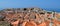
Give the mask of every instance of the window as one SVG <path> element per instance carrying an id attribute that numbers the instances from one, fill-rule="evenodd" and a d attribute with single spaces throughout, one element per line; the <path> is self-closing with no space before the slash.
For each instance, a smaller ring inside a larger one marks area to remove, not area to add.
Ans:
<path id="1" fill-rule="evenodd" d="M 31 8 L 32 11 L 34 8 Z"/>
<path id="2" fill-rule="evenodd" d="M 24 8 L 24 11 L 28 10 L 26 9 L 28 8 Z"/>
<path id="3" fill-rule="evenodd" d="M 47 12 L 48 14 L 52 14 L 52 12 Z"/>
<path id="4" fill-rule="evenodd" d="M 46 14 L 44 13 L 40 12 L 42 13 L 39 14 Z"/>

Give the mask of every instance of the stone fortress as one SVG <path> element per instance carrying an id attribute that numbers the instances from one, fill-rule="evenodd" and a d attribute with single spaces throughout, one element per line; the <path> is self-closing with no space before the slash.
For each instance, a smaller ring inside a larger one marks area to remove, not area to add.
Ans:
<path id="1" fill-rule="evenodd" d="M 0 11 L 0 26 L 60 26 L 60 13 L 55 12 L 51 11 L 47 11 L 40 8 L 6 8 L 8 9 L 4 9 Z"/>

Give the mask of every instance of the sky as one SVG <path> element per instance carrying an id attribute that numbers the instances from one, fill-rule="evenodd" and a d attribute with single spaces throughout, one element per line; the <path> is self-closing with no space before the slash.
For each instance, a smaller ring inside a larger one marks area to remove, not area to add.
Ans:
<path id="1" fill-rule="evenodd" d="M 34 7 L 38 7 L 46 10 L 53 11 L 53 10 L 57 12 L 60 12 L 60 0 L 0 0 L 0 10 L 1 10 L 5 8 L 21 8 Z"/>

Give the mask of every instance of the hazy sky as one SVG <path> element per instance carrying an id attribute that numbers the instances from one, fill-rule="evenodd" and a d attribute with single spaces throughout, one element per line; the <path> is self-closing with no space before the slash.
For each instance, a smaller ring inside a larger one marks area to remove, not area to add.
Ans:
<path id="1" fill-rule="evenodd" d="M 0 10 L 5 8 L 24 8 L 24 7 L 39 7 L 39 8 L 43 8 L 44 9 L 45 8 L 46 10 L 55 10 L 55 11 L 60 11 L 60 0 L 0 0 Z M 46 8 L 47 8 L 47 9 Z"/>

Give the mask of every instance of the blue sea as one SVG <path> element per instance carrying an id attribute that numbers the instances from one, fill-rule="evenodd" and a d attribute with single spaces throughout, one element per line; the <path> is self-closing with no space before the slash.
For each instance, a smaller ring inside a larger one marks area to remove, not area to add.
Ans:
<path id="1" fill-rule="evenodd" d="M 0 0 L 0 10 L 2 10 L 6 8 L 18 8 L 31 7 L 38 7 L 48 11 L 53 11 L 60 12 L 60 0 Z"/>
<path id="2" fill-rule="evenodd" d="M 55 9 L 49 8 L 41 8 L 47 11 L 52 11 L 59 12 L 60 14 L 60 9 L 54 8 Z M 0 8 L 0 10 L 6 9 L 4 8 Z M 27 6 L 27 8 L 28 8 L 28 7 Z"/>

